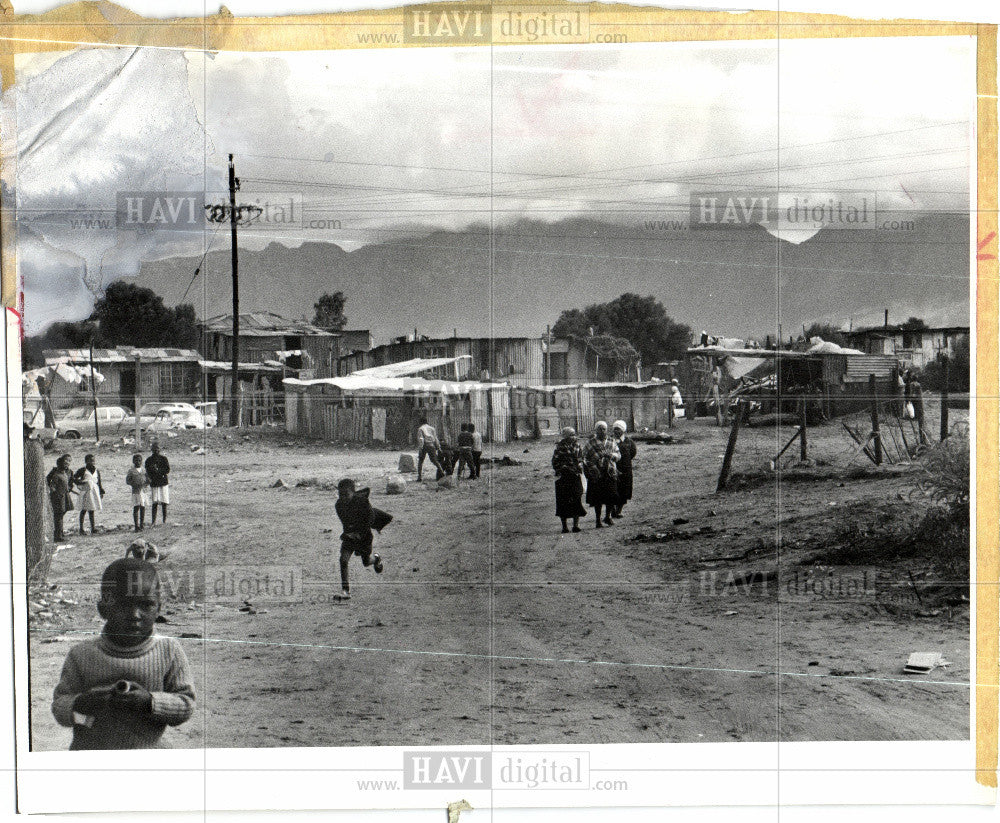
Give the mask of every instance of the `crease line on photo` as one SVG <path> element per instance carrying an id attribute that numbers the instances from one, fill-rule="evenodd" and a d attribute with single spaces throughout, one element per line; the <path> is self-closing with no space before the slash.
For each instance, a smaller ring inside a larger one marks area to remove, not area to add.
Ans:
<path id="1" fill-rule="evenodd" d="M 500 661 L 568 664 L 720 673 L 795 677 L 906 683 L 910 685 L 939 685 L 969 688 L 973 686 L 982 687 L 1000 688 L 1000 684 L 959 681 L 916 680 L 910 678 L 896 678 L 859 675 L 838 675 L 814 673 L 681 665 L 574 658 L 553 658 L 488 654 L 470 652 L 439 650 L 399 649 L 334 645 L 328 644 L 260 641 L 229 638 L 184 638 L 196 642 L 288 648 L 321 649 L 339 651 L 446 657 Z M 54 629 L 35 629 L 61 634 L 96 635 L 97 631 L 61 631 Z"/>

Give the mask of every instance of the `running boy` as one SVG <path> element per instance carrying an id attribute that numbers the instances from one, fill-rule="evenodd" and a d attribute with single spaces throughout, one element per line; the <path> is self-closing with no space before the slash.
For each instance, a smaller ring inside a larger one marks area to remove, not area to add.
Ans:
<path id="1" fill-rule="evenodd" d="M 352 555 L 361 556 L 364 567 L 373 566 L 376 573 L 382 574 L 383 563 L 379 555 L 373 552 L 373 542 L 372 527 L 380 532 L 393 518 L 388 513 L 372 507 L 369 499 L 370 489 L 366 488 L 357 491 L 353 479 L 345 478 L 338 482 L 338 499 L 334 507 L 344 529 L 341 536 L 340 567 L 342 592 L 337 599 L 349 600 L 348 564 Z"/>
<path id="2" fill-rule="evenodd" d="M 132 466 L 126 474 L 126 484 L 131 488 L 134 526 L 136 532 L 144 530 L 145 510 L 149 502 L 149 482 L 145 471 L 142 467 L 142 455 L 137 453 L 132 457 Z"/>
<path id="3" fill-rule="evenodd" d="M 110 563 L 102 575 L 98 612 L 106 622 L 101 636 L 75 645 L 69 651 L 52 701 L 52 711 L 59 724 L 74 729 L 70 750 L 167 748 L 161 739 L 167 725 L 177 726 L 192 717 L 195 698 L 187 659 L 178 640 L 153 634 L 154 624 L 160 609 L 160 582 L 154 565 L 144 560 L 128 556 Z"/>

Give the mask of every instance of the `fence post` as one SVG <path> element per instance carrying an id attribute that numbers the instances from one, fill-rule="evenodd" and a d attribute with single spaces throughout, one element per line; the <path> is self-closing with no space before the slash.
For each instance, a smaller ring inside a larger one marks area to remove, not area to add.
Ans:
<path id="1" fill-rule="evenodd" d="M 718 480 L 716 492 L 721 492 L 725 487 L 729 477 L 733 455 L 734 454 L 741 422 L 745 414 L 746 406 L 744 401 L 739 401 L 737 407 L 736 412 L 733 417 L 733 422 L 720 474 Z"/>
<path id="2" fill-rule="evenodd" d="M 943 382 L 940 400 L 940 440 L 944 441 L 948 436 L 949 421 L 948 420 L 949 412 L 948 408 L 949 392 L 950 366 L 950 361 L 948 355 L 943 355 L 943 361 L 944 369 Z"/>
<path id="3" fill-rule="evenodd" d="M 807 459 L 807 435 L 806 431 L 807 425 L 807 396 L 803 395 L 801 401 L 800 434 L 800 461 L 805 462 Z"/>
<path id="4" fill-rule="evenodd" d="M 877 402 L 876 377 L 874 374 L 869 374 L 869 390 L 871 402 L 871 414 L 872 432 L 875 436 L 875 465 L 882 465 L 883 455 L 882 443 L 879 426 L 879 418 Z"/>

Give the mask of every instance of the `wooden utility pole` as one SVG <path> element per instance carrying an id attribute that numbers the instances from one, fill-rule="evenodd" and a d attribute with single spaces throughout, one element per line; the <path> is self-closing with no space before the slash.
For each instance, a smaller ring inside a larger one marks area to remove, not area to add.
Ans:
<path id="1" fill-rule="evenodd" d="M 948 409 L 949 393 L 950 363 L 949 357 L 944 354 L 943 361 L 944 368 L 943 383 L 940 399 L 940 440 L 943 441 L 947 439 L 949 431 Z"/>
<path id="2" fill-rule="evenodd" d="M 239 400 L 240 396 L 239 371 L 239 304 L 237 226 L 238 218 L 236 202 L 236 192 L 238 188 L 238 181 L 235 174 L 233 155 L 229 154 L 229 184 L 230 206 L 232 284 L 232 351 L 230 405 L 230 427 L 236 427 L 239 423 Z"/>
<path id="3" fill-rule="evenodd" d="M 879 417 L 877 401 L 876 378 L 875 374 L 869 374 L 869 390 L 871 402 L 871 413 L 872 435 L 874 437 L 875 461 L 875 465 L 881 465 L 883 458 L 883 449 L 879 424 Z"/>
<path id="4" fill-rule="evenodd" d="M 98 403 L 96 385 L 96 380 L 94 366 L 93 341 L 93 330 L 90 341 L 89 355 L 90 377 L 89 377 L 92 396 L 92 401 L 94 413 L 95 437 L 95 441 L 100 441 L 99 431 L 98 410 Z"/>
<path id="5" fill-rule="evenodd" d="M 807 454 L 807 396 L 803 395 L 801 400 L 800 435 L 800 461 L 804 462 L 808 459 Z"/>
<path id="6" fill-rule="evenodd" d="M 140 414 L 141 376 L 140 372 L 141 362 L 141 358 L 139 354 L 135 354 L 135 394 L 134 398 L 135 418 L 135 441 L 136 451 L 141 451 L 142 447 Z"/>
<path id="7" fill-rule="evenodd" d="M 552 340 L 551 325 L 547 325 L 545 355 L 545 369 L 544 367 L 545 376 L 544 383 L 546 388 L 552 383 L 551 372 L 551 344 Z"/>

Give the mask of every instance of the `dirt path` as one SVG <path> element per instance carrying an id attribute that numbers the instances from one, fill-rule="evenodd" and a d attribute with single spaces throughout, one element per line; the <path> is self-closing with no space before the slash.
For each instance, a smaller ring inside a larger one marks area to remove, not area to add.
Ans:
<path id="1" fill-rule="evenodd" d="M 201 636 L 182 639 L 196 673 L 197 718 L 170 733 L 175 746 L 258 746 L 906 739 L 960 739 L 968 736 L 969 627 L 967 609 L 920 618 L 917 605 L 890 615 L 881 594 L 845 597 L 808 591 L 805 582 L 900 576 L 902 569 L 800 568 L 797 544 L 815 540 L 866 506 L 899 499 L 907 479 L 824 480 L 713 494 L 725 433 L 699 421 L 688 424 L 684 443 L 639 447 L 635 498 L 614 528 L 561 535 L 554 511 L 549 444 L 505 447 L 523 465 L 484 467 L 482 479 L 449 491 L 411 482 L 403 496 L 384 496 L 384 475 L 394 469 L 398 453 L 339 449 L 323 444 L 294 445 L 282 434 L 248 440 L 210 433 L 205 456 L 192 454 L 184 437 L 167 444 L 173 470 L 171 524 L 145 533 L 169 555 L 162 568 L 176 575 L 208 565 L 292 566 L 302 570 L 303 601 L 279 606 L 253 597 L 258 614 L 239 612 L 236 605 L 166 597 L 161 634 Z M 37 749 L 65 748 L 70 734 L 54 724 L 48 706 L 63 658 L 78 633 L 100 630 L 92 600 L 101 569 L 123 551 L 133 534 L 121 531 L 77 539 L 55 557 L 50 579 L 73 604 L 54 604 L 55 618 L 32 621 L 32 738 Z M 331 505 L 337 493 L 317 487 L 271 489 L 275 479 L 334 481 L 346 473 L 372 486 L 374 502 L 397 517 L 375 544 L 387 562 L 382 577 L 353 563 L 351 604 L 333 604 L 338 529 Z M 103 450 L 99 462 L 110 490 L 102 522 L 111 529 L 130 520 L 123 481 L 128 452 Z M 923 678 L 904 678 L 901 668 L 911 651 L 940 651 L 953 665 Z M 712 529 L 689 539 L 644 543 L 631 538 L 671 530 L 674 518 L 686 518 L 683 530 Z M 747 572 L 778 569 L 773 547 L 780 521 L 782 548 L 779 575 L 763 582 L 725 585 Z M 810 431 L 810 443 L 837 451 L 843 441 L 831 426 Z M 711 560 L 749 551 L 749 561 Z M 87 447 L 74 451 L 74 466 Z"/>

